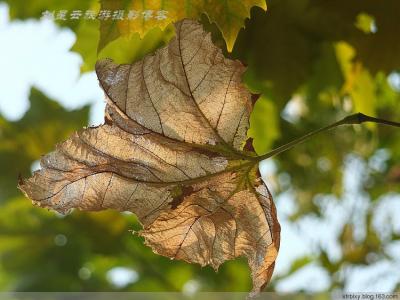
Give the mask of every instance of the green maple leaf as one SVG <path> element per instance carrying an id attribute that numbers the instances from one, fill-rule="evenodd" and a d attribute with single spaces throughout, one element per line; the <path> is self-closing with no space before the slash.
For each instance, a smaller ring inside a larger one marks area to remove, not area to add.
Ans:
<path id="1" fill-rule="evenodd" d="M 100 38 L 98 50 L 101 51 L 108 43 L 121 36 L 137 33 L 142 37 L 151 29 L 155 27 L 159 27 L 163 29 L 173 22 L 185 18 L 199 19 L 204 12 L 207 15 L 211 22 L 215 22 L 221 31 L 226 43 L 228 51 L 232 51 L 234 43 L 241 28 L 244 27 L 244 22 L 246 18 L 250 17 L 250 9 L 254 6 L 258 6 L 266 10 L 266 5 L 265 0 L 247 0 L 241 1 L 235 0 L 227 1 L 217 0 L 213 1 L 201 0 L 182 0 L 174 1 L 170 0 L 148 1 L 133 1 L 121 0 L 117 1 L 105 0 L 101 0 L 101 9 L 114 11 L 119 9 L 136 11 L 139 14 L 134 19 L 117 21 L 110 19 L 101 22 L 100 33 Z M 161 11 L 165 11 L 165 19 L 157 14 Z M 148 11 L 149 17 L 143 17 L 142 13 Z"/>

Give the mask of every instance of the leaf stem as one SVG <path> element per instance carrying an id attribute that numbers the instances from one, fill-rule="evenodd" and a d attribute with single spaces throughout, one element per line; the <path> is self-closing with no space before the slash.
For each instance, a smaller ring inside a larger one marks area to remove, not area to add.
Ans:
<path id="1" fill-rule="evenodd" d="M 304 142 L 315 135 L 324 132 L 342 125 L 346 125 L 361 124 L 365 122 L 370 122 L 387 125 L 391 126 L 400 127 L 400 123 L 386 120 L 369 116 L 361 113 L 355 113 L 357 114 L 350 115 L 346 117 L 341 120 L 334 123 L 311 132 L 275 149 L 263 155 L 256 157 L 257 161 L 260 161 L 271 157 L 277 155 L 290 149 L 299 144 Z"/>

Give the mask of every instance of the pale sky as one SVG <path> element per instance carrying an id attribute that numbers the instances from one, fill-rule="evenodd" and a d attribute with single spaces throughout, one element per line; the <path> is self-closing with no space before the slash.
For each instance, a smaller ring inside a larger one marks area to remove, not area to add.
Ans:
<path id="1" fill-rule="evenodd" d="M 6 6 L 3 3 L 0 7 L 0 41 L 1 49 L 0 64 L 2 68 L 0 75 L 1 90 L 0 95 L 0 113 L 11 120 L 16 120 L 22 117 L 29 107 L 28 94 L 31 86 L 35 86 L 49 97 L 59 102 L 68 109 L 75 109 L 92 103 L 90 119 L 91 124 L 100 124 L 103 120 L 104 95 L 99 86 L 94 72 L 86 73 L 80 77 L 80 67 L 82 60 L 79 55 L 68 51 L 75 42 L 75 36 L 73 32 L 67 29 L 60 29 L 50 20 L 41 20 L 15 21 L 9 24 Z"/>

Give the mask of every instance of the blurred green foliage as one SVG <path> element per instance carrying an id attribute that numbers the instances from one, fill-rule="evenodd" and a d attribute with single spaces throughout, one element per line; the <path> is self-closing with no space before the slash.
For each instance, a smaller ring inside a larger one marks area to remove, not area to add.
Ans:
<path id="1" fill-rule="evenodd" d="M 0 180 L 0 203 L 9 198 L 20 194 L 16 189 L 17 179 L 19 175 L 24 176 L 30 175 L 31 166 L 33 162 L 54 148 L 56 142 L 64 140 L 74 131 L 79 129 L 87 124 L 88 120 L 89 107 L 85 107 L 77 111 L 68 112 L 55 102 L 49 99 L 35 88 L 32 88 L 30 94 L 30 109 L 21 120 L 13 122 L 8 121 L 0 115 L 0 132 L 1 136 L 0 151 L 0 163 L 1 167 Z"/>
<path id="2" fill-rule="evenodd" d="M 400 71 L 400 2 L 396 0 L 267 0 L 268 12 L 255 6 L 240 32 L 231 52 L 227 51 L 223 33 L 203 15 L 199 18 L 228 56 L 243 61 L 248 67 L 243 80 L 253 93 L 262 95 L 255 104 L 248 136 L 253 138 L 255 150 L 261 154 L 298 136 L 357 111 L 393 120 L 400 120 L 400 88 L 387 79 Z M 141 228 L 134 216 L 115 212 L 85 213 L 76 211 L 67 216 L 60 216 L 32 206 L 16 189 L 18 173 L 27 176 L 33 162 L 74 131 L 87 124 L 88 108 L 75 111 L 67 111 L 35 89 L 31 89 L 31 108 L 20 121 L 12 122 L 0 116 L 0 289 L 5 290 L 30 291 L 179 291 L 191 280 L 200 284 L 200 290 L 229 291 L 247 291 L 250 287 L 250 277 L 245 263 L 239 260 L 225 263 L 216 275 L 211 269 L 170 260 L 153 254 L 139 239 L 128 232 Z M 361 187 L 373 204 L 381 201 L 381 196 L 400 190 L 400 130 L 379 126 L 346 127 L 329 132 L 276 157 L 275 195 L 291 191 L 295 196 L 297 209 L 290 217 L 293 223 L 307 216 L 324 217 L 322 209 L 315 200 L 318 195 L 334 195 L 340 198 L 343 194 L 343 167 L 347 156 L 352 153 L 368 162 L 380 150 L 385 149 L 389 154 L 386 167 L 377 169 L 369 166 Z M 71 28 L 78 37 L 72 50 L 83 57 L 82 72 L 91 71 L 98 57 L 111 57 L 119 63 L 130 63 L 168 42 L 174 33 L 171 27 L 148 29 L 141 39 L 138 33 L 127 36 L 113 36 L 97 51 L 102 28 L 113 25 L 90 20 L 57 22 L 60 26 Z M 373 209 L 372 203 L 364 220 L 366 226 L 365 239 L 356 239 L 352 222 L 342 228 L 338 240 L 341 246 L 341 258 L 333 260 L 323 248 L 319 249 L 313 257 L 302 257 L 294 261 L 287 273 L 276 276 L 268 290 L 273 290 L 278 282 L 314 261 L 329 273 L 331 280 L 329 289 L 343 288 L 347 279 L 340 275 L 347 266 L 369 265 L 371 254 L 380 259 L 389 259 L 383 250 L 390 242 L 400 239 L 400 232 L 391 232 L 389 237 L 383 238 L 372 225 Z M 40 18 L 43 11 L 101 9 L 97 1 L 2 0 L 9 5 L 12 19 Z M 119 266 L 134 270 L 140 275 L 136 282 L 121 286 L 114 285 L 108 278 L 109 270 Z M 278 180 L 285 175 L 289 180 Z"/>

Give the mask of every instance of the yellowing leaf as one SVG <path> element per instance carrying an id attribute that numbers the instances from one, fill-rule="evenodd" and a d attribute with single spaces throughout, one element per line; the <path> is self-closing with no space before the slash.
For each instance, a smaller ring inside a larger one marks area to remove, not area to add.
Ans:
<path id="1" fill-rule="evenodd" d="M 364 69 L 361 63 L 357 61 L 354 61 L 355 55 L 354 49 L 349 45 L 343 42 L 336 44 L 336 53 L 345 78 L 345 82 L 343 88 L 343 92 L 349 94 L 353 102 L 355 112 L 361 112 L 370 115 L 375 115 L 375 105 L 377 102 L 374 87 L 374 82 L 372 77 L 368 71 Z M 368 124 L 369 126 L 374 127 L 374 124 Z"/>
<path id="2" fill-rule="evenodd" d="M 228 51 L 232 50 L 235 41 L 240 29 L 244 26 L 244 20 L 250 16 L 250 9 L 254 6 L 258 6 L 266 10 L 266 5 L 265 0 L 232 0 L 228 1 L 218 0 L 211 1 L 201 0 L 149 0 L 145 1 L 109 0 L 101 0 L 102 9 L 114 11 L 120 9 L 130 12 L 124 20 L 116 21 L 111 19 L 103 21 L 101 27 L 101 34 L 99 46 L 99 51 L 108 43 L 121 35 L 125 35 L 133 33 L 139 33 L 142 38 L 151 28 L 158 27 L 163 29 L 170 23 L 187 17 L 197 19 L 204 13 L 208 16 L 211 22 L 215 22 L 220 29 L 226 42 Z"/>
<path id="3" fill-rule="evenodd" d="M 253 293 L 258 293 L 270 280 L 278 250 L 280 229 L 271 195 L 261 180 L 257 170 L 259 161 L 254 153 L 241 150 L 245 142 L 251 108 L 251 95 L 242 84 L 241 77 L 245 68 L 240 62 L 227 59 L 223 56 L 222 51 L 212 44 L 211 38 L 197 22 L 185 20 L 176 24 L 176 37 L 165 47 L 131 65 L 118 65 L 109 60 L 97 62 L 96 70 L 107 99 L 106 124 L 98 127 L 85 129 L 76 133 L 41 160 L 41 170 L 35 173 L 33 177 L 20 183 L 20 187 L 35 204 L 62 212 L 75 208 L 83 210 L 101 210 L 110 208 L 122 211 L 131 211 L 137 215 L 143 226 L 140 234 L 155 252 L 168 257 L 218 268 L 224 261 L 242 256 L 247 257 L 253 280 Z"/>
<path id="4" fill-rule="evenodd" d="M 368 14 L 364 13 L 360 13 L 357 17 L 356 21 L 355 26 L 363 32 L 367 34 L 374 33 L 375 29 L 376 31 L 375 25 L 376 27 L 374 17 Z"/>

